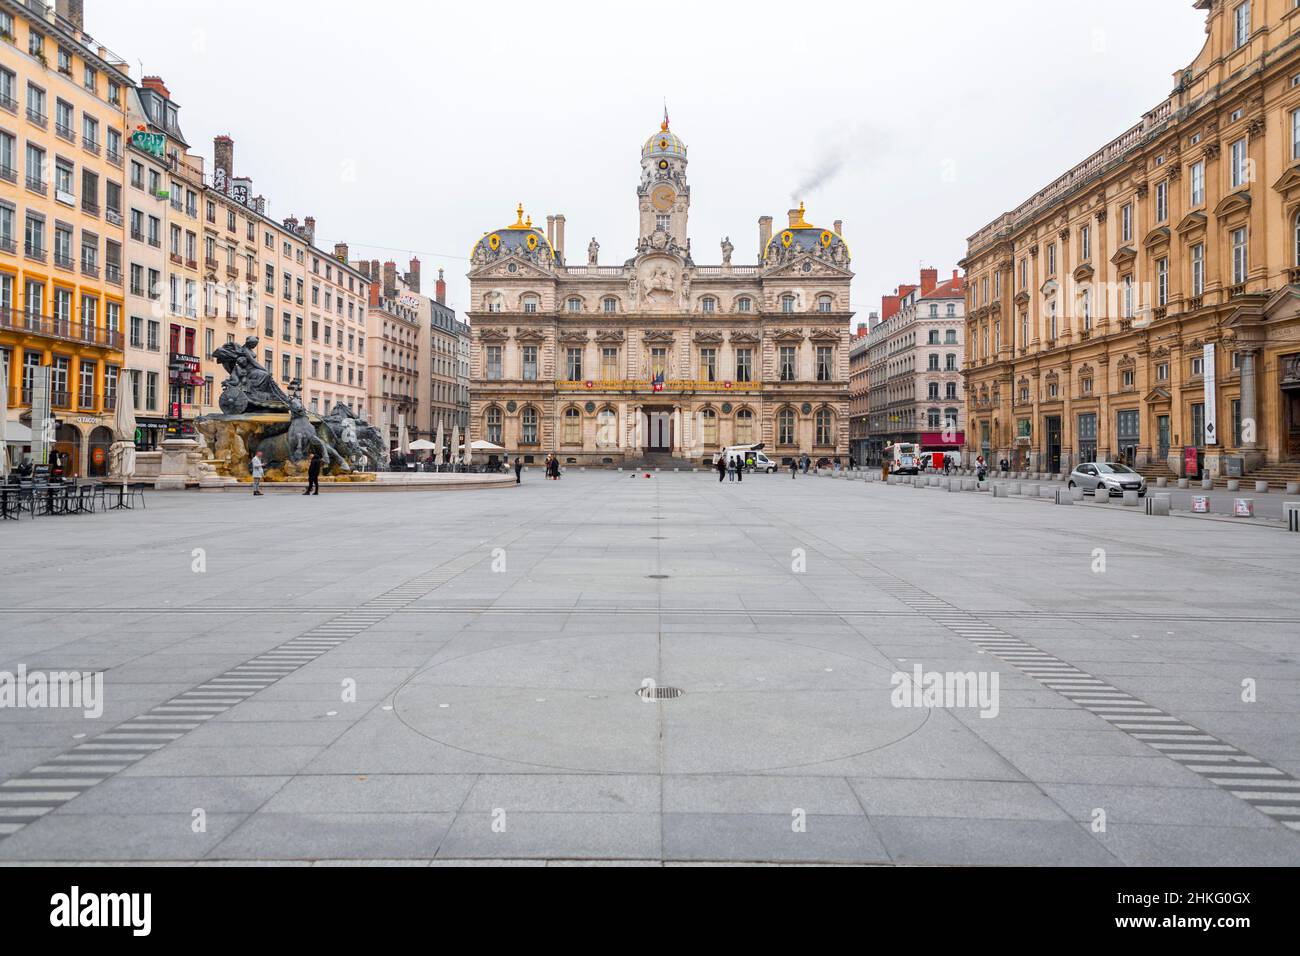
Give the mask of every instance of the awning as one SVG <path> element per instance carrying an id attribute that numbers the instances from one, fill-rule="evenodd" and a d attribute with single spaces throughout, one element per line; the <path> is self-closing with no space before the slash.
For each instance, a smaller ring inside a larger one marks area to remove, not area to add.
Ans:
<path id="1" fill-rule="evenodd" d="M 32 440 L 32 434 L 29 427 L 13 420 L 7 420 L 5 427 L 5 436 L 6 442 L 10 444 L 25 445 L 31 444 Z"/>

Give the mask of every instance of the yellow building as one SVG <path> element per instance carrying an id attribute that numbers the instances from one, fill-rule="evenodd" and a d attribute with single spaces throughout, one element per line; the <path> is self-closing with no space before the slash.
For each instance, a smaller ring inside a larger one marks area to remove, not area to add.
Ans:
<path id="1" fill-rule="evenodd" d="M 1300 472 L 1300 130 L 1300 10 L 1290 0 L 1196 0 L 1207 19 L 1207 44 L 1186 69 L 1175 72 L 1173 93 L 1122 135 L 969 238 L 966 378 L 970 451 L 996 463 L 1005 457 L 1016 470 L 1067 471 L 1080 460 L 1125 460 L 1154 474 L 1194 474 L 1189 448 L 1209 475 L 1245 470 L 1275 477 Z"/>
<path id="2" fill-rule="evenodd" d="M 0 0 L 0 366 L 8 369 L 9 434 L 12 457 L 52 455 L 71 475 L 105 474 L 118 371 L 122 365 L 123 259 L 124 226 L 121 213 L 126 93 L 130 83 L 124 63 L 85 34 L 78 4 L 47 5 Z M 49 368 L 51 430 L 30 419 L 40 366 Z"/>

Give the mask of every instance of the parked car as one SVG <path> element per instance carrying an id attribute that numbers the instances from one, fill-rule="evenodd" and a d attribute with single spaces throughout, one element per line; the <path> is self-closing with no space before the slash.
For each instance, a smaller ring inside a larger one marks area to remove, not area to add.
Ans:
<path id="1" fill-rule="evenodd" d="M 1072 488 L 1079 487 L 1086 493 L 1096 494 L 1103 490 L 1110 496 L 1122 496 L 1125 491 L 1137 491 L 1140 498 L 1147 494 L 1147 482 L 1143 476 L 1122 463 L 1112 462 L 1079 463 L 1069 476 L 1068 487 Z"/>

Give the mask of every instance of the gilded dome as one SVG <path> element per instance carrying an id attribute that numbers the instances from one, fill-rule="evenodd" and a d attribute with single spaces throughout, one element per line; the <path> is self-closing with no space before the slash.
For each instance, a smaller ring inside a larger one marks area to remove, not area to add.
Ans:
<path id="1" fill-rule="evenodd" d="M 471 252 L 471 260 L 479 255 L 486 254 L 492 258 L 517 252 L 526 255 L 540 254 L 545 259 L 555 259 L 555 252 L 543 232 L 532 225 L 531 216 L 525 220 L 522 203 L 517 207 L 517 219 L 514 224 L 484 234 L 476 243 Z"/>
<path id="2" fill-rule="evenodd" d="M 687 148 L 685 143 L 669 129 L 666 115 L 659 130 L 646 140 L 642 150 L 642 160 L 657 157 L 677 157 L 685 159 L 687 155 Z"/>
<path id="3" fill-rule="evenodd" d="M 805 205 L 801 203 L 799 209 L 791 211 L 789 225 L 784 229 L 776 231 L 769 240 L 763 254 L 765 262 L 771 257 L 782 258 L 787 255 L 803 252 L 814 252 L 822 255 L 850 257 L 847 245 L 841 236 L 832 230 L 813 225 L 805 220 Z"/>

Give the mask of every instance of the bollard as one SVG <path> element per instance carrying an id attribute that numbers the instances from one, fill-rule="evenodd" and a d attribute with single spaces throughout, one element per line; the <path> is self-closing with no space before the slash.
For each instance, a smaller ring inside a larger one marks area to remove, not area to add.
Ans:
<path id="1" fill-rule="evenodd" d="M 1044 498 L 1054 499 L 1057 493 L 1057 489 L 1043 485 L 1040 489 L 1040 496 Z"/>
<path id="2" fill-rule="evenodd" d="M 1289 532 L 1300 532 L 1300 502 L 1284 502 L 1284 516 Z"/>
<path id="3" fill-rule="evenodd" d="M 1229 479 L 1227 482 L 1227 490 L 1234 492 L 1239 490 L 1240 486 L 1240 481 L 1236 479 Z"/>
<path id="4" fill-rule="evenodd" d="M 927 479 L 922 476 L 916 476 L 913 481 L 913 488 L 923 488 L 927 486 Z"/>
<path id="5" fill-rule="evenodd" d="M 1265 480 L 1263 481 L 1257 480 L 1255 483 L 1255 490 L 1256 494 L 1269 494 L 1269 482 Z"/>
<path id="6" fill-rule="evenodd" d="M 1011 482 L 1006 487 L 1006 494 L 1017 496 L 1021 494 L 1021 485 L 1017 482 Z"/>
<path id="7" fill-rule="evenodd" d="M 1186 478 L 1178 478 L 1177 481 L 1177 487 L 1180 489 L 1187 489 L 1189 486 L 1189 480 Z"/>
<path id="8" fill-rule="evenodd" d="M 1081 487 L 1075 486 L 1076 487 L 1066 489 L 1072 493 L 1073 501 L 1082 501 L 1084 496 L 1083 490 Z"/>
<path id="9" fill-rule="evenodd" d="M 1022 486 L 1022 494 L 1027 497 L 1038 497 L 1038 485 L 1034 484 L 1026 484 Z"/>
<path id="10" fill-rule="evenodd" d="M 1233 516 L 1254 518 L 1254 498 L 1234 498 Z"/>
<path id="11" fill-rule="evenodd" d="M 962 489 L 962 481 L 964 480 L 959 478 L 949 479 L 948 486 L 948 492 L 960 492 Z"/>
<path id="12" fill-rule="evenodd" d="M 1286 487 L 1286 495 L 1295 495 L 1300 494 L 1300 482 L 1287 482 Z"/>
<path id="13" fill-rule="evenodd" d="M 976 490 L 978 486 L 978 481 L 974 478 L 962 478 L 962 490 Z"/>
<path id="14" fill-rule="evenodd" d="M 1149 496 L 1146 501 L 1146 514 L 1154 516 L 1169 516 L 1171 512 L 1171 496 L 1167 494 L 1158 494 L 1160 495 Z"/>
<path id="15" fill-rule="evenodd" d="M 1209 478 L 1204 478 L 1201 482 L 1202 490 L 1213 490 L 1214 484 L 1213 479 Z"/>
<path id="16" fill-rule="evenodd" d="M 1093 491 L 1092 497 L 1095 504 L 1110 504 L 1110 494 L 1103 489 L 1097 489 Z"/>
<path id="17" fill-rule="evenodd" d="M 1122 504 L 1127 507 L 1136 507 L 1139 503 L 1139 493 L 1135 490 L 1124 490 Z"/>
<path id="18" fill-rule="evenodd" d="M 1055 489 L 1056 493 L 1056 504 L 1061 505 L 1073 505 L 1075 500 L 1073 494 L 1073 489 L 1065 488 Z"/>
<path id="19" fill-rule="evenodd" d="M 1168 479 L 1165 477 L 1158 477 L 1157 480 L 1157 488 L 1166 488 L 1168 485 Z"/>
<path id="20" fill-rule="evenodd" d="M 999 485 L 994 485 L 992 489 L 992 497 L 997 498 L 1004 498 L 1008 496 L 1007 486 Z"/>

